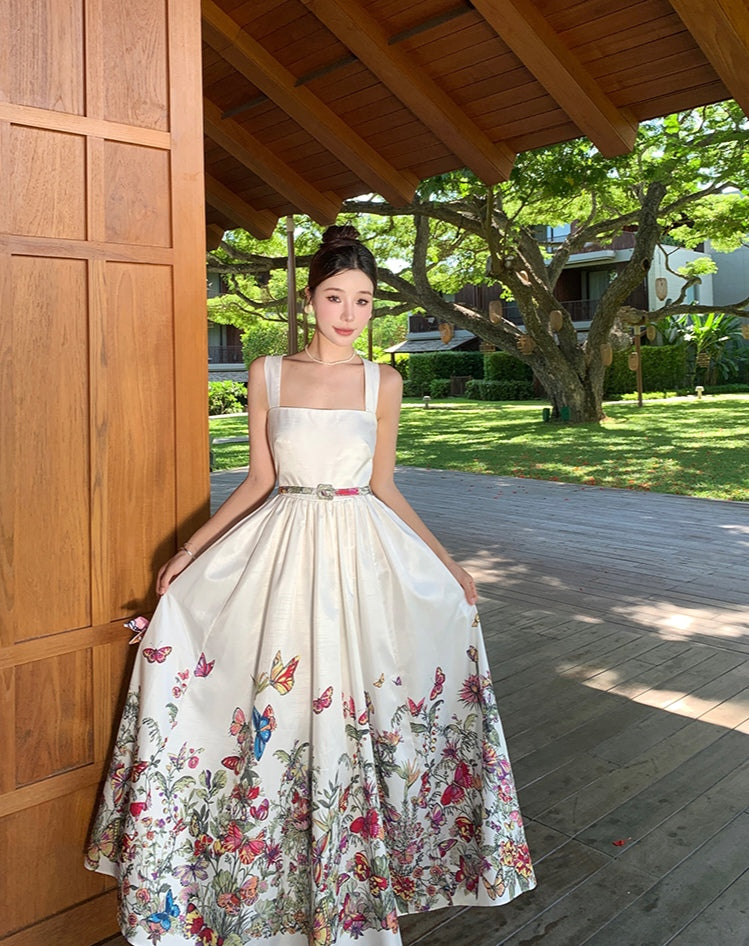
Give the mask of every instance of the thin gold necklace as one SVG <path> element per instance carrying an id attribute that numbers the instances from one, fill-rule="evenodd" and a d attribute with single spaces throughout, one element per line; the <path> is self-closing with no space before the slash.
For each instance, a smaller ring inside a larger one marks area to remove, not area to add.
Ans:
<path id="1" fill-rule="evenodd" d="M 336 361 L 329 362 L 319 359 L 310 352 L 308 344 L 304 348 L 304 352 L 308 355 L 310 359 L 319 364 L 327 366 L 333 366 L 351 362 L 358 354 L 355 350 L 348 358 Z"/>

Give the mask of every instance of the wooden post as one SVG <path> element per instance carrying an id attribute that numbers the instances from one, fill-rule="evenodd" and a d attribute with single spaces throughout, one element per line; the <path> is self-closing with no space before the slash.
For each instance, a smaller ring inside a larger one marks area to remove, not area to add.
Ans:
<path id="1" fill-rule="evenodd" d="M 641 325 L 634 326 L 635 338 L 635 344 L 637 356 L 637 364 L 636 375 L 637 383 L 638 407 L 643 407 L 643 401 L 642 359 L 641 350 Z"/>
<path id="2" fill-rule="evenodd" d="M 372 319 L 370 318 L 368 325 L 368 360 L 371 361 L 373 360 L 373 336 Z"/>
<path id="3" fill-rule="evenodd" d="M 286 219 L 287 249 L 288 260 L 287 269 L 287 297 L 288 319 L 288 354 L 294 354 L 298 352 L 297 300 L 296 287 L 296 270 L 294 236 L 294 218 L 290 214 Z"/>

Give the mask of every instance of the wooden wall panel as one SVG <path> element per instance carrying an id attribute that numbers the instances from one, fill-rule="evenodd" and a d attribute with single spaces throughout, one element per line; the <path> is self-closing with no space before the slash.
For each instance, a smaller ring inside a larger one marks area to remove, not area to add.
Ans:
<path id="1" fill-rule="evenodd" d="M 15 744 L 18 748 L 16 762 L 16 787 L 20 787 L 93 762 L 92 650 L 83 650 L 22 665 L 16 670 L 15 699 Z"/>
<path id="2" fill-rule="evenodd" d="M 68 239 L 86 239 L 86 141 L 83 136 L 66 134 L 35 128 L 12 125 L 9 132 L 10 174 L 14 184 L 14 200 L 11 207 L 10 231 L 14 233 Z M 40 175 L 39 168 L 44 168 L 46 173 Z"/>
<path id="3" fill-rule="evenodd" d="M 106 270 L 108 359 L 111 370 L 107 383 L 108 409 L 108 448 L 106 493 L 109 498 L 110 620 L 156 606 L 153 579 L 158 565 L 174 551 L 175 499 L 174 406 L 173 348 L 170 339 L 172 327 L 172 288 L 170 267 L 109 263 Z"/>
<path id="4" fill-rule="evenodd" d="M 7 183 L 0 213 L 0 747 L 0 946 L 93 946 L 116 932 L 113 880 L 84 870 L 82 855 L 134 656 L 122 619 L 154 607 L 153 574 L 177 543 L 206 517 L 208 503 L 205 296 L 199 0 L 0 0 L 0 57 L 0 165 Z"/>
<path id="5" fill-rule="evenodd" d="M 40 917 L 47 917 L 59 912 L 61 906 L 68 906 L 102 893 L 110 885 L 105 877 L 82 870 L 80 866 L 91 812 L 97 793 L 95 785 L 0 819 L 0 863 L 12 866 L 12 870 L 4 869 L 0 874 L 0 943 L 4 935 L 30 925 Z M 38 940 L 38 946 L 48 945 Z"/>
<path id="6" fill-rule="evenodd" d="M 85 261 L 14 255 L 10 265 L 11 287 L 9 307 L 0 323 L 0 333 L 10 335 L 13 399 L 0 405 L 0 438 L 8 428 L 13 428 L 13 491 L 0 508 L 0 533 L 12 546 L 13 603 L 7 618 L 16 642 L 90 624 L 90 584 L 88 426 L 87 278 Z"/>
<path id="7" fill-rule="evenodd" d="M 104 118 L 133 125 L 166 130 L 169 126 L 168 104 L 167 5 L 165 0 L 98 0 L 97 5 L 101 11 L 101 34 L 102 62 L 107 79 L 104 90 Z"/>
<path id="8" fill-rule="evenodd" d="M 75 114 L 83 114 L 85 95 L 83 79 L 84 47 L 83 0 L 0 0 L 0 27 L 3 31 L 2 44 L 3 53 L 0 57 L 0 100 Z"/>
<path id="9" fill-rule="evenodd" d="M 139 245 L 171 246 L 169 154 L 163 151 L 108 140 L 105 144 L 104 158 L 106 170 L 104 199 L 105 239 L 109 242 Z"/>

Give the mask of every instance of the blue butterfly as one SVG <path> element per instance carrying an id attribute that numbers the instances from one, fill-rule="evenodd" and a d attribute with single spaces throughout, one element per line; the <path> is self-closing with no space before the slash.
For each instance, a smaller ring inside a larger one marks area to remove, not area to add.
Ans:
<path id="1" fill-rule="evenodd" d="M 171 927 L 171 918 L 176 917 L 180 914 L 180 909 L 178 905 L 174 903 L 173 896 L 170 888 L 167 892 L 165 907 L 162 912 L 156 912 L 150 915 L 147 919 L 149 923 L 160 924 L 164 931 L 169 931 Z"/>
<path id="2" fill-rule="evenodd" d="M 272 732 L 276 726 L 276 722 L 272 707 L 267 705 L 262 715 L 256 708 L 253 708 L 252 715 L 253 725 L 255 729 L 254 750 L 254 755 L 256 760 L 260 760 L 264 751 L 266 745 L 270 738 Z"/>

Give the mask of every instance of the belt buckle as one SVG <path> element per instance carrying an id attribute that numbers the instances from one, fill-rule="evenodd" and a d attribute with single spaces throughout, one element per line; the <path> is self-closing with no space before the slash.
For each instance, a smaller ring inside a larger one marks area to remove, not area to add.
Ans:
<path id="1" fill-rule="evenodd" d="M 317 498 L 327 500 L 333 500 L 336 494 L 336 491 L 332 484 L 318 484 L 315 490 Z"/>

